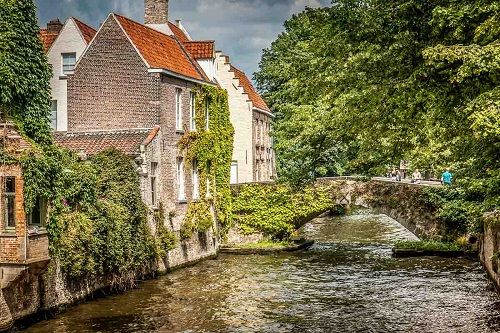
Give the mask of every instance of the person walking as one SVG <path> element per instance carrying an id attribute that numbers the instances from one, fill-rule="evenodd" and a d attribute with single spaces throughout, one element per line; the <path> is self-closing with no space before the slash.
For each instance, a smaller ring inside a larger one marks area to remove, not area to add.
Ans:
<path id="1" fill-rule="evenodd" d="M 412 183 L 420 184 L 421 182 L 422 177 L 421 174 L 418 169 L 415 169 L 415 170 L 412 175 Z"/>
<path id="2" fill-rule="evenodd" d="M 443 185 L 448 186 L 452 185 L 453 176 L 448 167 L 445 172 L 442 174 L 441 181 Z"/>

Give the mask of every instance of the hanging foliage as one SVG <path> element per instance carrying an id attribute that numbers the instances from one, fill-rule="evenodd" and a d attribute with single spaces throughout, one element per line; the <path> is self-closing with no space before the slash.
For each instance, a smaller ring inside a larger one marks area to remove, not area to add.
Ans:
<path id="1" fill-rule="evenodd" d="M 181 232 L 181 238 L 185 239 L 190 237 L 194 231 L 202 232 L 207 230 L 214 224 L 210 208 L 213 203 L 216 218 L 221 230 L 222 237 L 231 226 L 232 219 L 231 208 L 230 173 L 233 149 L 233 143 L 234 129 L 230 121 L 230 117 L 227 92 L 220 88 L 203 85 L 197 91 L 195 118 L 197 130 L 186 133 L 179 143 L 179 149 L 185 153 L 186 161 L 186 167 L 192 168 L 194 162 L 199 170 L 200 188 L 200 200 L 190 203 Z"/>

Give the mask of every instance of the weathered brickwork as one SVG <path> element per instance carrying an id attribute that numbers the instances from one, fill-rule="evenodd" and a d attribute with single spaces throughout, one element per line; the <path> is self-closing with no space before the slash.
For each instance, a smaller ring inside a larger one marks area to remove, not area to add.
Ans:
<path id="1" fill-rule="evenodd" d="M 275 159 L 272 139 L 270 134 L 271 130 L 271 118 L 268 114 L 254 110 L 253 113 L 253 141 L 254 181 L 261 182 L 271 181 L 275 179 L 276 174 L 275 165 Z"/>
<path id="2" fill-rule="evenodd" d="M 68 80 L 68 132 L 77 132 L 137 128 L 152 128 L 158 124 L 159 111 L 159 74 L 149 74 L 146 65 L 114 18 L 108 19 L 104 24 L 95 40 L 89 47 L 76 68 L 74 74 Z"/>
<path id="3" fill-rule="evenodd" d="M 26 219 L 24 209 L 23 181 L 22 178 L 21 169 L 19 165 L 3 165 L 0 174 L 0 195 L 2 199 L 0 202 L 0 210 L 3 214 L 0 214 L 0 262 L 18 262 L 26 260 L 25 246 L 26 238 Z M 6 176 L 15 177 L 15 229 L 8 229 L 5 219 L 5 199 L 4 184 Z"/>
<path id="4" fill-rule="evenodd" d="M 168 8 L 169 0 L 145 0 L 145 24 L 164 24 L 168 23 L 168 12 L 169 12 Z"/>

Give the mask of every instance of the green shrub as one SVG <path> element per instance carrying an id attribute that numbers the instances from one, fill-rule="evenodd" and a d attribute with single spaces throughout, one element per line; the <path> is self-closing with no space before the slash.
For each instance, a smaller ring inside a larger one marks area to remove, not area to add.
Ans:
<path id="1" fill-rule="evenodd" d="M 296 189 L 286 185 L 274 185 L 249 184 L 241 186 L 233 195 L 233 207 L 234 217 L 238 227 L 243 233 L 248 234 L 259 232 L 274 240 L 284 240 L 289 238 L 304 219 L 306 219 L 312 215 L 324 212 L 335 206 L 334 201 L 328 192 L 328 188 L 322 187 L 308 186 L 300 189 Z"/>

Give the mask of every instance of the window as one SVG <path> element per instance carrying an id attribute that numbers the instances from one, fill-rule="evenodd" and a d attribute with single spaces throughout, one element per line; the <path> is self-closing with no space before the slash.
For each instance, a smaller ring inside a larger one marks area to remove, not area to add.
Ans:
<path id="1" fill-rule="evenodd" d="M 193 161 L 192 169 L 192 173 L 193 191 L 193 199 L 199 199 L 200 195 L 199 188 L 199 173 L 197 163 L 196 161 Z"/>
<path id="2" fill-rule="evenodd" d="M 182 106 L 181 104 L 182 90 L 178 88 L 176 90 L 176 101 L 175 105 L 176 109 L 176 130 L 181 131 L 182 131 Z"/>
<path id="3" fill-rule="evenodd" d="M 178 160 L 177 167 L 177 172 L 178 192 L 178 197 L 179 201 L 184 201 L 186 200 L 185 191 L 185 186 L 184 165 L 184 161 L 182 157 L 181 156 Z"/>
<path id="4" fill-rule="evenodd" d="M 238 184 L 238 165 L 237 161 L 233 161 L 231 165 L 230 178 L 230 184 Z"/>
<path id="5" fill-rule="evenodd" d="M 152 161 L 151 166 L 150 176 L 151 186 L 151 203 L 154 207 L 155 206 L 157 202 L 157 171 L 158 163 Z"/>
<path id="6" fill-rule="evenodd" d="M 209 120 L 210 116 L 209 107 L 209 101 L 207 98 L 205 101 L 205 130 L 209 131 Z"/>
<path id="7" fill-rule="evenodd" d="M 38 198 L 36 203 L 32 210 L 31 211 L 28 217 L 28 221 L 29 225 L 41 227 L 45 227 L 47 216 L 47 200 L 43 198 Z"/>
<path id="8" fill-rule="evenodd" d="M 210 198 L 211 196 L 211 189 L 210 191 L 211 185 L 210 179 L 211 178 L 207 177 L 206 184 L 206 198 Z M 208 161 L 207 172 L 207 174 L 210 174 L 211 166 L 211 161 Z"/>
<path id="9" fill-rule="evenodd" d="M 4 196 L 5 222 L 7 228 L 15 228 L 16 224 L 15 217 L 15 196 L 16 184 L 15 177 L 5 177 L 4 190 Z"/>
<path id="10" fill-rule="evenodd" d="M 52 100 L 51 107 L 51 115 L 50 119 L 51 123 L 51 127 L 53 130 L 57 130 L 57 111 L 58 107 L 57 100 Z"/>
<path id="11" fill-rule="evenodd" d="M 72 74 L 75 68 L 76 62 L 76 53 L 63 53 L 62 55 L 63 69 L 63 75 L 70 74 Z"/>
<path id="12" fill-rule="evenodd" d="M 192 92 L 190 94 L 190 130 L 192 131 L 196 131 L 196 93 Z"/>

